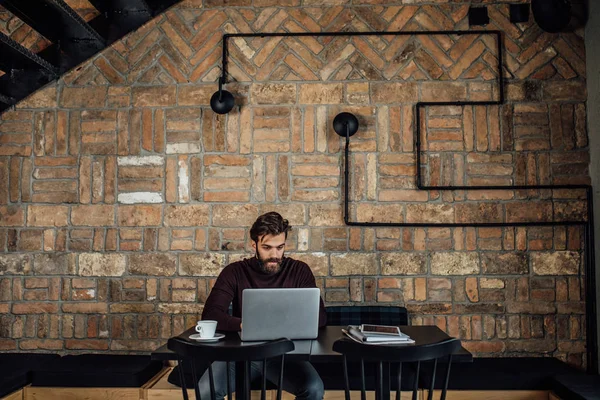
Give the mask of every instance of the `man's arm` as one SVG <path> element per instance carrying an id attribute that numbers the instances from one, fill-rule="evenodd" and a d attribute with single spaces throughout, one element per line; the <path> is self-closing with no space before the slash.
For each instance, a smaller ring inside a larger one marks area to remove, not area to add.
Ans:
<path id="1" fill-rule="evenodd" d="M 312 271 L 308 265 L 304 263 L 300 263 L 304 265 L 300 276 L 299 287 L 307 287 L 312 288 L 316 287 L 316 281 L 314 275 Z M 324 304 L 322 297 L 320 297 L 319 318 L 319 327 L 325 326 L 327 322 L 327 317 Z"/>
<path id="2" fill-rule="evenodd" d="M 240 331 L 241 327 L 241 318 L 233 317 L 228 314 L 228 308 L 234 298 L 236 287 L 235 277 L 231 268 L 226 267 L 220 274 L 215 283 L 205 304 L 202 315 L 202 319 L 215 320 L 218 322 L 217 329 L 227 331 Z"/>

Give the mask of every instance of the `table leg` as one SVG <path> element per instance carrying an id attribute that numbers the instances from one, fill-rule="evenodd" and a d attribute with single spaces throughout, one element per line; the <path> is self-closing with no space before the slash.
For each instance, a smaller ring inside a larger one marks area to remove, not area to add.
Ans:
<path id="1" fill-rule="evenodd" d="M 245 378 L 245 363 L 240 361 L 235 363 L 235 396 L 236 400 L 248 400 L 246 394 L 245 381 L 244 376 Z M 231 398 L 227 400 L 232 400 Z"/>

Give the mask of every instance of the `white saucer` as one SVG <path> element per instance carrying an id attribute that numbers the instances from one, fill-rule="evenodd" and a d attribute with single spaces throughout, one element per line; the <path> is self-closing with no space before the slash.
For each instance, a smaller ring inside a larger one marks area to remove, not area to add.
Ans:
<path id="1" fill-rule="evenodd" d="M 225 334 L 219 333 L 215 333 L 215 336 L 214 336 L 210 338 L 201 338 L 199 333 L 193 334 L 189 336 L 189 339 L 195 340 L 201 342 L 212 342 L 217 341 L 225 337 Z"/>

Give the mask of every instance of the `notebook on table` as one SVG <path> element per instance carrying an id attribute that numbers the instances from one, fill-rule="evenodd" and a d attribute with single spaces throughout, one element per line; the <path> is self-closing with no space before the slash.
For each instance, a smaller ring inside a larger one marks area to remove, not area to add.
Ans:
<path id="1" fill-rule="evenodd" d="M 242 293 L 242 330 L 240 334 L 242 341 L 263 341 L 281 338 L 296 339 L 315 339 L 318 334 L 318 329 L 320 298 L 320 290 L 316 288 L 272 288 L 270 289 L 245 289 Z"/>

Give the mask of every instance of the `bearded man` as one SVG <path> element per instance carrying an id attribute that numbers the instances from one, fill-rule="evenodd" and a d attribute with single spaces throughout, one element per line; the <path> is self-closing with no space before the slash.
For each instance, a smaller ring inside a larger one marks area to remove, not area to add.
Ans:
<path id="1" fill-rule="evenodd" d="M 315 277 L 307 264 L 284 256 L 286 239 L 291 227 L 286 219 L 276 212 L 270 212 L 258 217 L 250 229 L 250 236 L 255 253 L 254 257 L 232 263 L 225 267 L 217 279 L 204 306 L 202 319 L 218 321 L 217 329 L 225 331 L 241 331 L 242 291 L 248 288 L 309 288 L 316 287 Z M 284 367 L 283 390 L 293 394 L 300 400 L 321 400 L 324 395 L 323 382 L 313 366 L 307 360 L 298 362 L 286 362 Z M 227 394 L 226 362 L 214 362 L 213 369 L 216 398 L 222 400 Z M 201 398 L 210 398 L 210 384 L 207 370 L 200 380 Z M 276 385 L 279 374 L 278 362 L 267 366 L 267 379 Z M 262 378 L 262 362 L 256 362 L 251 365 L 251 380 Z M 326 325 L 326 315 L 322 298 L 320 302 L 319 327 Z M 235 372 L 234 363 L 230 363 L 231 389 L 234 392 Z M 227 312 L 232 303 L 232 316 Z"/>

